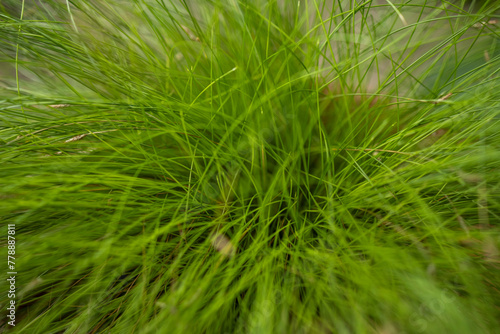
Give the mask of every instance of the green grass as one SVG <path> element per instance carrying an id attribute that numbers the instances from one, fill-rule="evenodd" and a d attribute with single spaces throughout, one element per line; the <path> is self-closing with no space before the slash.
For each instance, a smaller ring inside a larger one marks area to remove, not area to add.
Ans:
<path id="1" fill-rule="evenodd" d="M 500 5 L 495 1 L 262 1 L 230 0 L 193 1 L 141 0 L 129 1 L 5 1 L 0 6 L 0 212 L 2 231 L 1 329 L 15 333 L 500 333 L 500 78 Z M 7 302 L 7 224 L 16 224 L 17 311 L 15 328 L 3 322 Z"/>

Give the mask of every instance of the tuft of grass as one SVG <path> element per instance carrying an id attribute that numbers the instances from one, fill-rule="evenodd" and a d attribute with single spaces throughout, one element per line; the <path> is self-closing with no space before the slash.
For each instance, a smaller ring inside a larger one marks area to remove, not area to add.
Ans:
<path id="1" fill-rule="evenodd" d="M 0 6 L 0 212 L 2 245 L 7 246 L 6 224 L 16 224 L 16 327 L 3 323 L 2 331 L 28 333 L 500 333 L 500 151 L 499 4 L 495 1 L 282 1 L 48 0 L 44 1 L 4 1 Z M 8 286 L 2 278 L 1 304 L 5 313 Z"/>

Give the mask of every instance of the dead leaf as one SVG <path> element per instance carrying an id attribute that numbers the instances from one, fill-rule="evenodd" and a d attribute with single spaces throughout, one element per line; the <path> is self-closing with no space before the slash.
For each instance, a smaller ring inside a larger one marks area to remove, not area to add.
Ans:
<path id="1" fill-rule="evenodd" d="M 67 104 L 58 104 L 54 105 L 49 105 L 49 107 L 56 108 L 61 108 L 68 107 L 71 105 Z"/>

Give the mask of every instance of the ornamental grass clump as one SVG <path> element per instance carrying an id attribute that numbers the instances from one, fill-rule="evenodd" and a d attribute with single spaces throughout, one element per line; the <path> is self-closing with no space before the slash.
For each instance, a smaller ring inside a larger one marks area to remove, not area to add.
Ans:
<path id="1" fill-rule="evenodd" d="M 19 333 L 500 333 L 500 78 L 499 4 L 495 1 L 281 1 L 45 0 L 0 3 L 0 218 L 3 226 L 15 226 L 16 297 L 7 297 L 8 286 L 2 278 L 1 313 L 15 300 L 15 326 L 1 320 L 2 331 Z M 4 246 L 2 276 L 7 274 L 7 228 L 2 228 L 1 241 Z"/>

